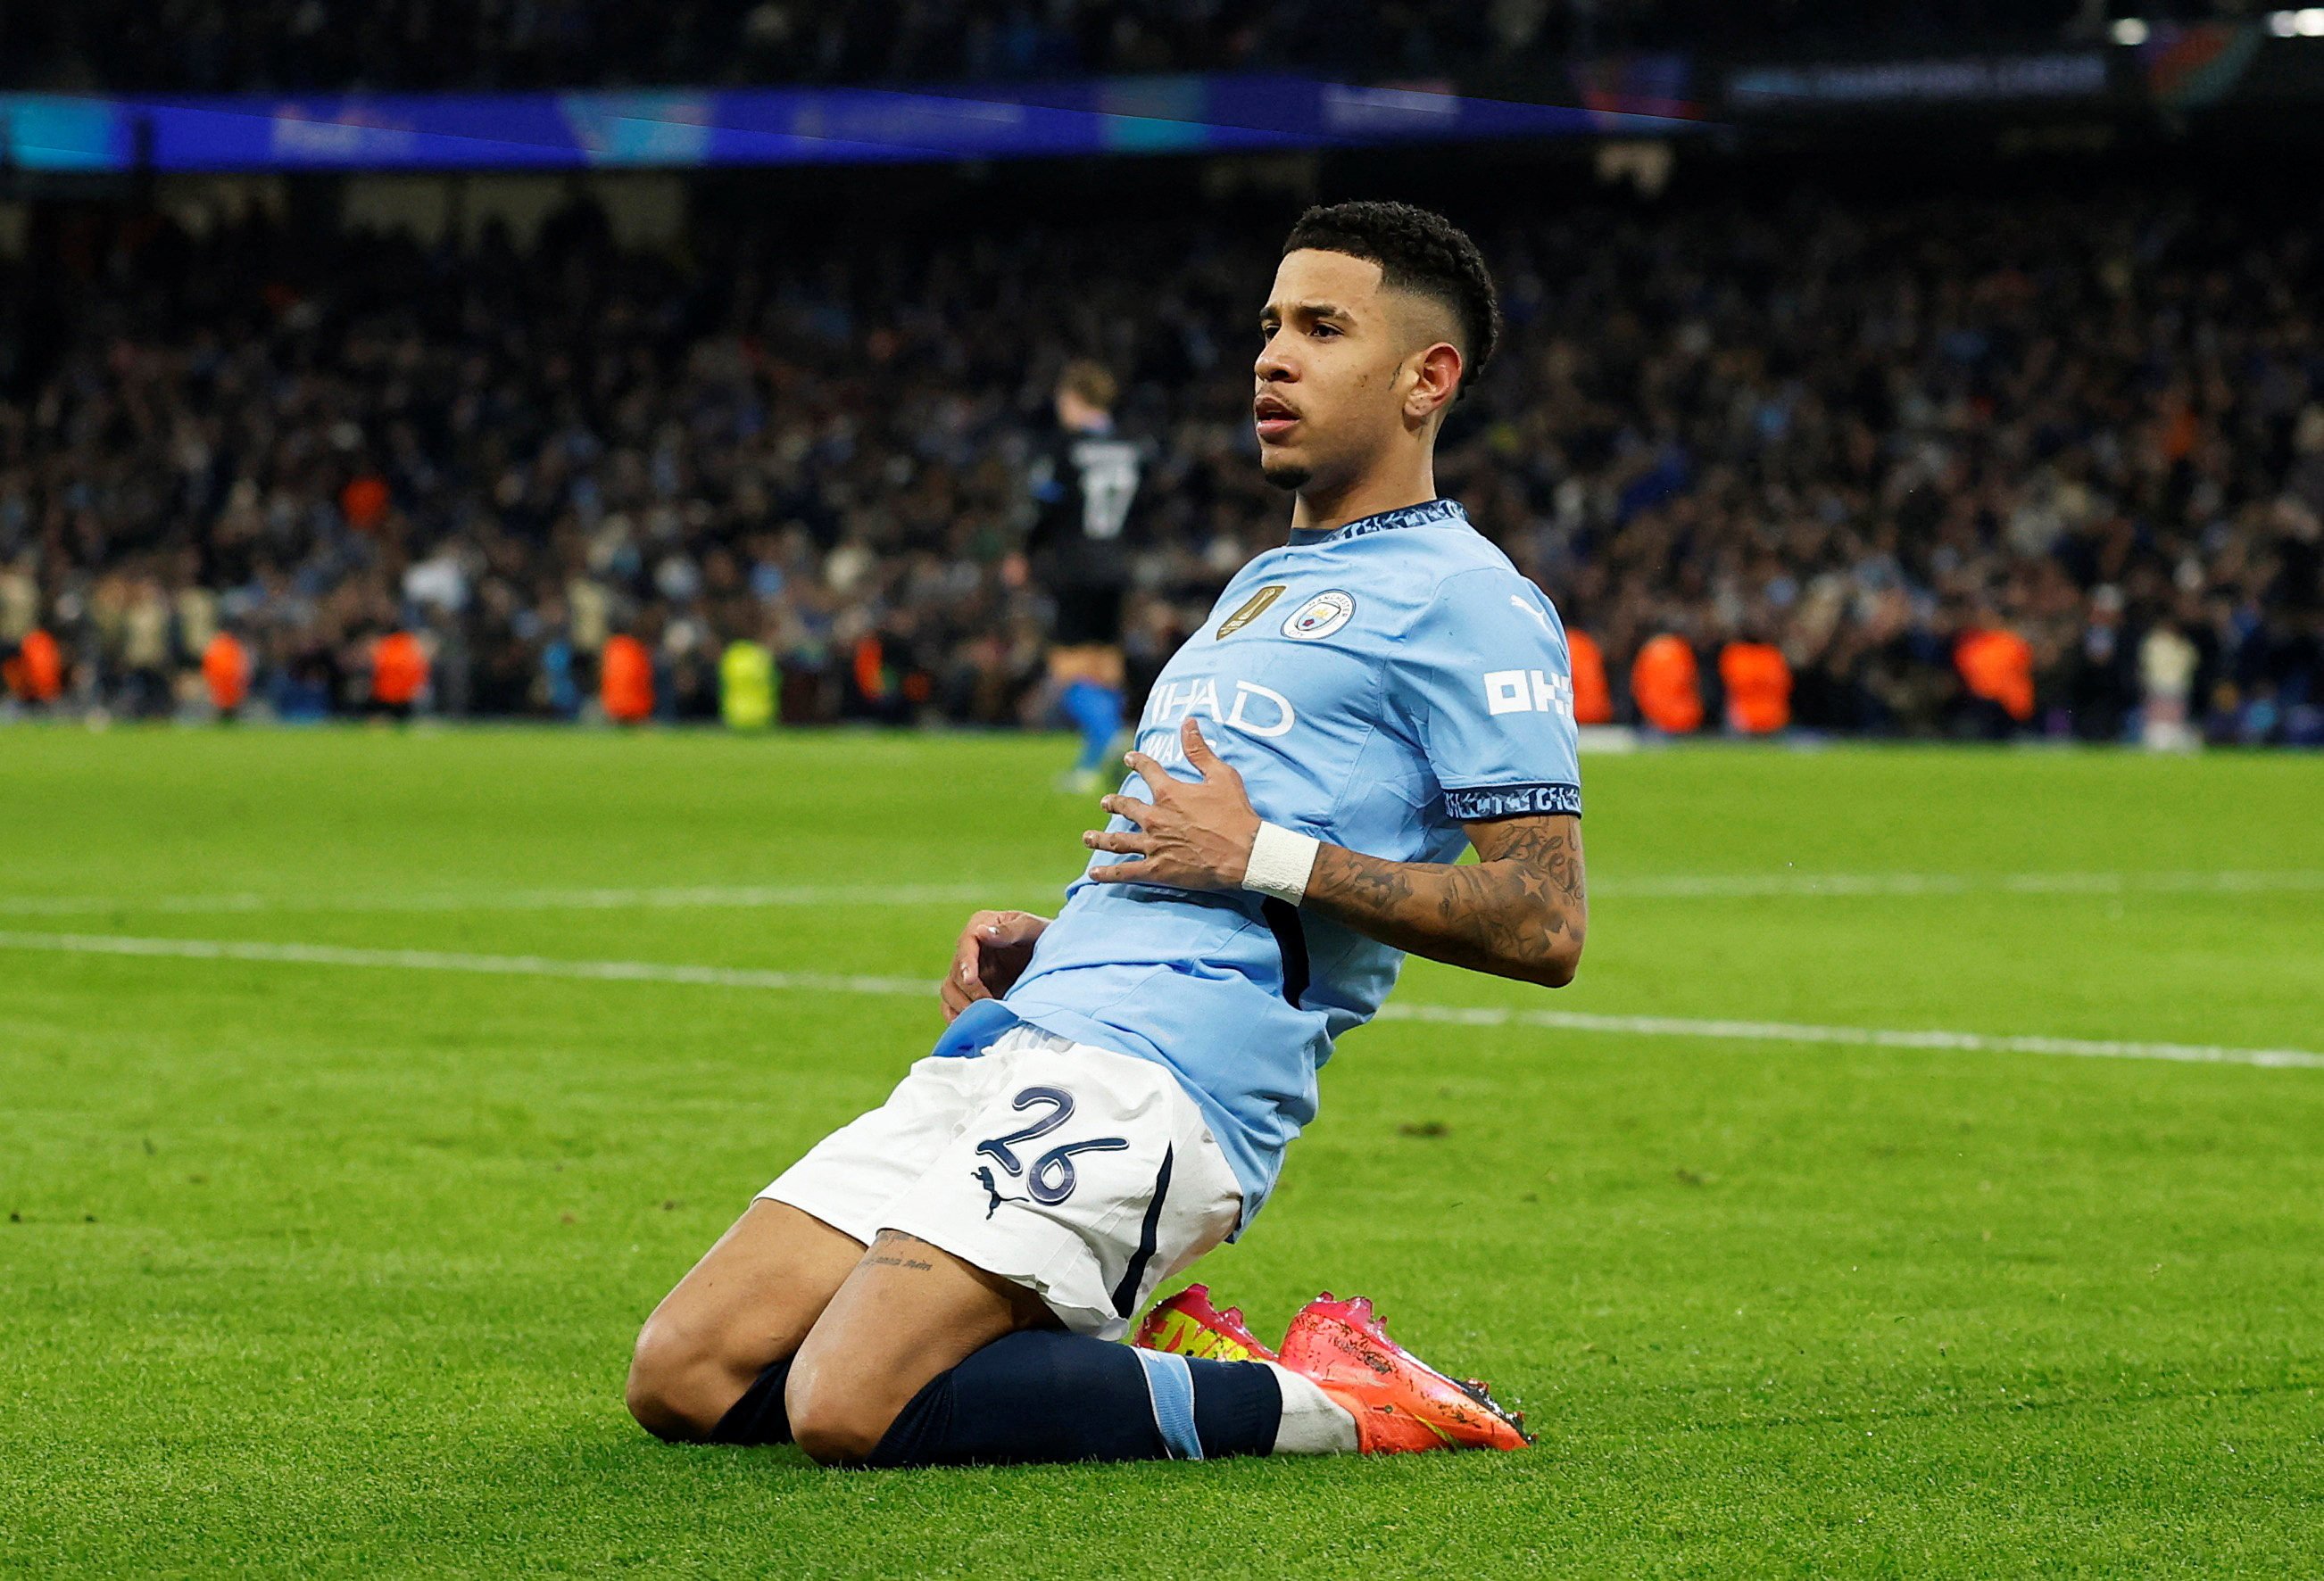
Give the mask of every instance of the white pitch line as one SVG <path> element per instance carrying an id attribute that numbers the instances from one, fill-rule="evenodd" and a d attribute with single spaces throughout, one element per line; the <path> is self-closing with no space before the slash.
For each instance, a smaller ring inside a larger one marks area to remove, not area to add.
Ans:
<path id="1" fill-rule="evenodd" d="M 933 981 L 882 976 L 726 968 L 659 962 L 584 961 L 528 955 L 496 955 L 422 950 L 382 950 L 325 945 L 59 933 L 0 932 L 0 950 L 155 958 L 378 968 L 480 974 L 868 994 L 936 995 Z"/>
<path id="2" fill-rule="evenodd" d="M 2102 872 L 2038 872 L 1990 875 L 1889 873 L 1803 875 L 1789 874 L 1650 875 L 1591 884 L 1592 897 L 1612 895 L 1627 898 L 1732 898 L 1774 896 L 1833 897 L 1950 896 L 1987 893 L 2072 896 L 2110 896 L 2135 893 L 2175 894 L 2244 894 L 2324 890 L 2324 870 L 2263 870 L 2259 871 Z"/>
<path id="3" fill-rule="evenodd" d="M 1483 1025 L 1517 1025 L 1616 1034 L 1837 1044 L 1890 1048 L 1941 1050 L 2324 1069 L 2324 1052 L 2139 1041 L 2074 1039 L 2028 1035 L 2003 1035 L 1938 1030 L 1901 1030 L 1749 1021 L 1606 1015 L 1542 1010 L 1477 1009 L 1390 1002 L 1380 1010 L 1379 1018 Z"/>
<path id="4" fill-rule="evenodd" d="M 382 895 L 268 896 L 254 893 L 145 896 L 0 896 L 0 914 L 15 915 L 432 913 L 655 909 L 743 909 L 853 905 L 974 905 L 997 899 L 1027 899 L 1061 893 L 1064 882 L 1016 879 L 938 885 L 792 885 L 557 888 Z M 1986 893 L 2067 896 L 2114 896 L 2135 893 L 2233 895 L 2324 890 L 2324 870 L 2260 870 L 2256 871 L 2072 872 L 1997 874 L 1677 874 L 1600 878 L 1590 886 L 1594 899 L 1711 899 L 1799 896 L 1825 898 L 1943 896 Z"/>
<path id="5" fill-rule="evenodd" d="M 239 914 L 390 913 L 800 907 L 849 905 L 975 904 L 978 900 L 1062 891 L 1063 882 L 1054 885 L 1024 884 L 726 886 L 530 889 L 472 893 L 277 896 L 252 893 L 148 896 L 0 896 L 0 914 L 28 915 L 102 915 L 124 912 L 178 915 Z"/>
<path id="6" fill-rule="evenodd" d="M 156 958 L 376 968 L 580 979 L 933 997 L 933 982 L 914 978 L 744 969 L 639 961 L 590 961 L 416 950 L 378 950 L 309 944 L 0 932 L 0 950 Z M 1391 1003 L 1381 1008 L 1380 1019 L 1480 1026 L 1518 1026 L 1622 1035 L 1807 1043 L 2324 1069 L 2324 1052 L 2144 1041 L 2092 1040 L 1932 1030 L 1883 1029 L 1749 1021 Z"/>

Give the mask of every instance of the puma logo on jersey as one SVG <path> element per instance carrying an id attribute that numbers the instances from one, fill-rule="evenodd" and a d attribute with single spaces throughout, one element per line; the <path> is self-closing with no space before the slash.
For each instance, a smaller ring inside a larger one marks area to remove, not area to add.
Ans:
<path id="1" fill-rule="evenodd" d="M 1545 712 L 1569 719 L 1572 718 L 1572 685 L 1569 676 L 1536 670 L 1513 669 L 1484 673 L 1483 681 L 1489 715 L 1519 712 Z"/>
<path id="2" fill-rule="evenodd" d="M 1542 611 L 1518 595 L 1514 593 L 1509 595 L 1509 602 L 1522 612 L 1529 616 L 1540 624 L 1546 635 L 1552 631 L 1548 620 Z"/>

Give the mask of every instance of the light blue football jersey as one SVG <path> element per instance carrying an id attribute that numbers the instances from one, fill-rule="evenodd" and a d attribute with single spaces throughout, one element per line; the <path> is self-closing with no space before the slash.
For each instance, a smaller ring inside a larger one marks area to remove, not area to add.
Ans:
<path id="1" fill-rule="evenodd" d="M 1459 504 L 1443 499 L 1293 538 L 1251 560 L 1229 584 L 1208 618 L 1159 673 L 1138 725 L 1138 748 L 1188 779 L 1179 728 L 1193 714 L 1216 753 L 1238 770 L 1261 818 L 1356 851 L 1390 859 L 1452 863 L 1465 850 L 1464 820 L 1581 811 L 1570 661 L 1563 627 L 1548 599 L 1471 525 Z M 1339 1035 L 1371 1018 L 1396 980 L 1403 953 L 1314 914 L 1251 894 L 1076 880 L 1005 1005 L 1015 1016 L 1056 1034 L 1165 1064 L 1199 1103 L 1244 1190 L 1246 1225 L 1273 1188 L 1286 1145 L 1317 1113 L 1317 1074 Z M 1132 775 L 1123 790 L 1146 799 L 1144 781 Z M 1132 859 L 1097 852 L 1091 865 Z"/>

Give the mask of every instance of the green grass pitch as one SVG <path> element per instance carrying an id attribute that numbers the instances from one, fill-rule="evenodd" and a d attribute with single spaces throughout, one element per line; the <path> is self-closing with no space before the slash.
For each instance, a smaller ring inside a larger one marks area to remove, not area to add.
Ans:
<path id="1" fill-rule="evenodd" d="M 875 1101 L 938 1028 L 934 997 L 807 983 L 576 979 L 384 964 L 88 953 L 92 935 L 934 979 L 972 897 L 1039 906 L 1079 865 L 1083 807 L 1047 789 L 1068 747 L 1056 739 L 12 730 L 0 743 L 0 1570 L 393 1572 L 648 1567 L 779 1576 L 2317 1575 L 2324 1563 L 2324 1068 L 1706 1035 L 1700 1019 L 2324 1052 L 2324 761 L 1923 749 L 1651 752 L 1587 762 L 1593 926 L 1580 983 L 1556 996 L 1415 962 L 1397 1000 L 1667 1018 L 1659 1031 L 1385 1020 L 1344 1042 L 1276 1203 L 1202 1274 L 1271 1328 L 1320 1287 L 1371 1294 L 1414 1349 L 1518 1399 L 1542 1441 L 1523 1456 L 833 1475 L 787 1450 L 671 1449 L 640 1434 L 619 1403 L 627 1350 L 642 1315 L 763 1183 L 819 1135 Z"/>

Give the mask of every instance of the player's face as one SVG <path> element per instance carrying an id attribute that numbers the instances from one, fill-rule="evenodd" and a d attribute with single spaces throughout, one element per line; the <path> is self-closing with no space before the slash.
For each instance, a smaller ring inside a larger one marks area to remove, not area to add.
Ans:
<path id="1" fill-rule="evenodd" d="M 1254 416 L 1267 481 L 1289 490 L 1332 484 L 1360 475 L 1382 449 L 1405 431 L 1401 408 L 1412 345 L 1398 294 L 1382 290 L 1379 264 L 1342 253 L 1305 248 L 1282 259 L 1261 321 L 1263 345 L 1255 365 Z"/>

